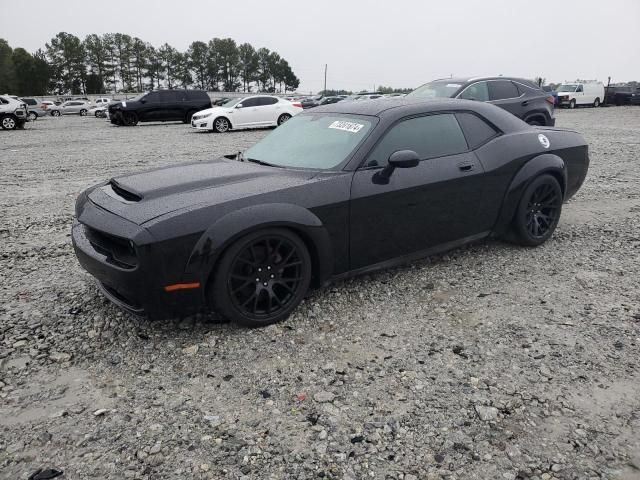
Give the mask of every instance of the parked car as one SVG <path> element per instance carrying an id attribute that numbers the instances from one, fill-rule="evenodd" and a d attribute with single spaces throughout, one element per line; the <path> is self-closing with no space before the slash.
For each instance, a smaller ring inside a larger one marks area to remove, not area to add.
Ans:
<path id="1" fill-rule="evenodd" d="M 347 100 L 356 101 L 365 100 L 369 100 L 381 98 L 383 97 L 383 94 L 381 94 L 377 92 L 371 92 L 369 93 L 362 93 L 350 95 L 346 97 Z"/>
<path id="2" fill-rule="evenodd" d="M 604 103 L 608 105 L 614 105 L 619 106 L 631 104 L 631 100 L 636 92 L 636 88 L 630 86 L 622 85 L 617 85 L 613 86 L 609 86 L 605 87 L 605 92 Z"/>
<path id="3" fill-rule="evenodd" d="M 91 105 L 88 101 L 80 100 L 65 101 L 59 108 L 55 110 L 51 109 L 51 114 L 54 116 L 65 115 L 78 114 L 81 116 L 86 116 L 91 108 Z"/>
<path id="4" fill-rule="evenodd" d="M 232 100 L 239 98 L 237 97 L 222 97 L 220 98 L 219 98 L 212 100 L 212 106 L 220 106 L 225 104 Z"/>
<path id="5" fill-rule="evenodd" d="M 446 97 L 486 102 L 491 103 L 513 114 L 517 117 L 532 125 L 545 126 L 551 126 L 555 124 L 553 99 L 534 83 L 528 80 L 508 77 L 477 77 L 473 78 L 451 78 L 436 80 L 421 86 L 406 95 L 406 98 L 423 98 Z"/>
<path id="6" fill-rule="evenodd" d="M 22 129 L 28 120 L 28 116 L 27 105 L 23 102 L 5 94 L 4 96 L 0 96 L 0 125 L 3 130 L 12 130 L 18 128 Z"/>
<path id="7" fill-rule="evenodd" d="M 559 222 L 563 203 L 574 195 L 584 181 L 589 163 L 587 143 L 575 131 L 531 126 L 503 110 L 487 103 L 448 99 L 424 100 L 413 102 L 407 99 L 336 103 L 299 114 L 243 152 L 208 161 L 198 161 L 117 177 L 88 189 L 77 198 L 71 237 L 79 263 L 98 280 L 102 293 L 115 304 L 135 314 L 161 318 L 214 309 L 227 318 L 246 326 L 264 326 L 284 319 L 297 307 L 311 286 L 321 286 L 333 278 L 341 278 L 406 262 L 491 236 L 508 237 L 524 246 L 539 246 L 549 239 Z"/>
<path id="8" fill-rule="evenodd" d="M 27 105 L 28 115 L 30 121 L 35 121 L 37 118 L 45 116 L 48 113 L 44 107 L 42 101 L 36 98 L 30 97 L 24 97 L 19 99 Z"/>
<path id="9" fill-rule="evenodd" d="M 630 104 L 633 105 L 640 105 L 640 88 L 636 88 L 630 100 Z"/>
<path id="10" fill-rule="evenodd" d="M 98 112 L 103 112 L 106 107 L 106 102 L 105 104 L 99 103 L 101 104 L 91 105 L 87 113 L 88 116 L 93 116 L 98 117 L 100 116 Z"/>
<path id="11" fill-rule="evenodd" d="M 221 133 L 233 129 L 278 126 L 304 110 L 301 103 L 293 103 L 279 97 L 264 95 L 255 95 L 232 100 L 219 107 L 214 107 L 200 111 L 193 115 L 191 122 L 192 128 L 200 130 L 214 131 Z"/>
<path id="12" fill-rule="evenodd" d="M 558 106 L 572 109 L 578 106 L 588 106 L 599 107 L 605 96 L 605 90 L 602 82 L 577 82 L 573 83 L 563 84 L 558 87 Z"/>
<path id="13" fill-rule="evenodd" d="M 319 100 L 313 97 L 307 97 L 300 100 L 300 103 L 303 109 L 313 108 L 317 106 L 318 106 Z"/>
<path id="14" fill-rule="evenodd" d="M 102 97 L 94 100 L 94 104 L 97 106 L 105 105 L 111 102 L 111 99 L 109 98 Z"/>
<path id="15" fill-rule="evenodd" d="M 124 101 L 109 105 L 109 118 L 112 124 L 127 126 L 133 126 L 140 122 L 171 121 L 181 121 L 185 123 L 189 123 L 193 114 L 207 108 L 212 108 L 211 99 L 205 91 L 199 90 L 179 90 L 155 90 Z"/>
<path id="16" fill-rule="evenodd" d="M 329 97 L 325 97 L 321 100 L 318 102 L 318 106 L 326 105 L 336 103 L 341 101 L 344 100 L 344 97 L 336 96 L 331 96 Z"/>
<path id="17" fill-rule="evenodd" d="M 42 108 L 46 115 L 47 114 L 53 116 L 60 116 L 61 114 L 61 103 L 59 106 L 56 102 L 52 101 L 43 101 L 42 104 Z"/>
<path id="18" fill-rule="evenodd" d="M 553 97 L 554 102 L 554 106 L 557 106 L 558 101 L 557 98 L 557 92 L 552 86 L 548 85 L 547 85 L 540 86 L 544 92 Z"/>

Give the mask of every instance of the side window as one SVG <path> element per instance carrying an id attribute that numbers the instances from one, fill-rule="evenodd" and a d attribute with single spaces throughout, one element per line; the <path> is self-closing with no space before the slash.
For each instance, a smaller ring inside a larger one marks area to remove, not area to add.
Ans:
<path id="1" fill-rule="evenodd" d="M 31 98 L 26 98 L 28 99 L 23 99 L 24 103 L 26 103 L 28 105 L 37 105 L 37 104 L 36 100 Z"/>
<path id="2" fill-rule="evenodd" d="M 494 81 L 488 82 L 489 90 L 489 94 L 490 100 L 497 100 L 515 98 L 519 97 L 520 95 L 517 88 L 511 81 L 505 80 Z"/>
<path id="3" fill-rule="evenodd" d="M 175 90 L 171 92 L 174 94 L 174 98 L 169 101 L 176 101 L 181 102 L 186 101 L 190 99 L 187 95 L 187 91 L 185 90 Z"/>
<path id="4" fill-rule="evenodd" d="M 489 96 L 488 91 L 487 82 L 477 82 L 467 87 L 459 96 L 459 98 L 463 99 L 481 101 L 489 101 Z"/>
<path id="5" fill-rule="evenodd" d="M 9 103 L 8 100 L 7 100 L 4 98 L 0 97 L 0 103 L 4 104 L 8 104 Z"/>
<path id="6" fill-rule="evenodd" d="M 436 114 L 404 120 L 392 127 L 369 155 L 366 166 L 386 166 L 389 156 L 394 152 L 407 149 L 415 151 L 421 159 L 425 159 L 455 154 L 466 151 L 468 147 L 459 124 L 453 114 Z"/>
<path id="7" fill-rule="evenodd" d="M 278 99 L 273 97 L 260 97 L 259 100 L 259 105 L 262 106 L 273 105 L 277 103 L 278 103 Z"/>
<path id="8" fill-rule="evenodd" d="M 158 92 L 159 94 L 160 102 L 165 103 L 169 103 L 177 101 L 177 97 L 176 92 L 169 90 L 165 90 L 167 91 L 162 91 Z"/>
<path id="9" fill-rule="evenodd" d="M 583 85 L 579 85 L 576 90 L 576 92 L 583 92 Z"/>
<path id="10" fill-rule="evenodd" d="M 252 107 L 259 105 L 260 97 L 254 97 L 242 101 L 243 108 Z"/>
<path id="11" fill-rule="evenodd" d="M 150 92 L 143 98 L 149 103 L 157 103 L 160 101 L 159 98 L 159 92 Z"/>
<path id="12" fill-rule="evenodd" d="M 464 132 L 469 148 L 473 149 L 484 143 L 498 134 L 498 131 L 478 116 L 470 113 L 457 113 L 456 116 Z"/>

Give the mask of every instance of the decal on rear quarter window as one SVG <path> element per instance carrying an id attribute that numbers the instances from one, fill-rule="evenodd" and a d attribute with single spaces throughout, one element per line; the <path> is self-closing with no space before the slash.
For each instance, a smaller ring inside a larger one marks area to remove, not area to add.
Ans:
<path id="1" fill-rule="evenodd" d="M 356 133 L 364 127 L 364 125 L 356 123 L 344 121 L 334 121 L 328 128 L 341 130 L 346 131 L 353 133 Z"/>
<path id="2" fill-rule="evenodd" d="M 462 86 L 459 84 L 447 84 L 446 87 L 449 88 L 449 87 L 454 88 L 458 88 Z"/>
<path id="3" fill-rule="evenodd" d="M 550 146 L 550 142 L 548 138 L 543 134 L 539 134 L 538 137 L 538 139 L 542 146 L 546 149 L 548 149 Z"/>

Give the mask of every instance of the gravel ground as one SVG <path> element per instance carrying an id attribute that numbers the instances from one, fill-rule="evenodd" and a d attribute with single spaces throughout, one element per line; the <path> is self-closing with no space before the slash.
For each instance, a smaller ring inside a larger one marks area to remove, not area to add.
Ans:
<path id="1" fill-rule="evenodd" d="M 84 187 L 116 174 L 241 150 L 269 131 L 235 132 L 223 135 L 198 133 L 181 124 L 144 125 L 133 128 L 114 128 L 101 119 L 73 117 L 39 120 L 24 131 L 0 132 L 0 255 L 0 479 L 23 479 L 39 467 L 58 467 L 71 479 L 225 479 L 580 479 L 639 479 L 640 467 L 640 108 L 621 107 L 558 112 L 558 125 L 581 130 L 591 145 L 591 169 L 583 189 L 565 208 L 555 236 L 541 248 L 525 249 L 492 240 L 404 267 L 341 282 L 312 293 L 286 323 L 252 331 L 217 321 L 216 316 L 159 322 L 134 318 L 106 302 L 76 260 L 69 242 L 74 198 Z"/>

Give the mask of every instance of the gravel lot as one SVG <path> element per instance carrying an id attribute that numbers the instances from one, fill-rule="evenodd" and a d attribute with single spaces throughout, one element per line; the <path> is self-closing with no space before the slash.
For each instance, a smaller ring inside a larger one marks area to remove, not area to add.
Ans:
<path id="1" fill-rule="evenodd" d="M 67 479 L 238 479 L 590 479 L 640 479 L 640 108 L 622 107 L 557 112 L 558 125 L 580 130 L 591 144 L 591 168 L 583 189 L 564 209 L 555 237 L 542 247 L 530 250 L 491 240 L 411 265 L 339 283 L 313 293 L 287 322 L 259 330 L 245 330 L 210 317 L 152 323 L 123 313 L 100 296 L 90 277 L 78 266 L 69 240 L 75 196 L 85 187 L 117 174 L 244 150 L 269 131 L 235 132 L 222 135 L 198 133 L 181 124 L 146 124 L 133 128 L 113 127 L 103 120 L 75 117 L 41 119 L 23 131 L 0 132 L 0 282 L 0 479 L 25 479 L 37 468 L 58 467 Z"/>

